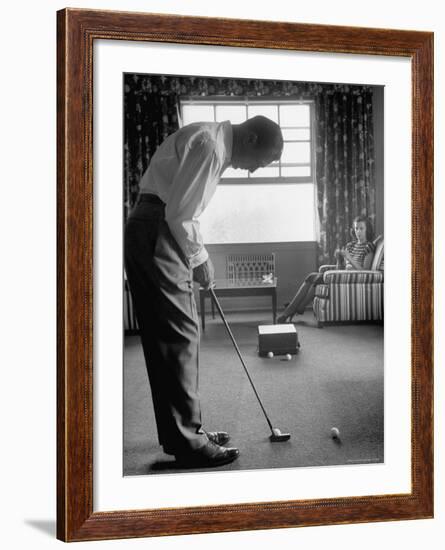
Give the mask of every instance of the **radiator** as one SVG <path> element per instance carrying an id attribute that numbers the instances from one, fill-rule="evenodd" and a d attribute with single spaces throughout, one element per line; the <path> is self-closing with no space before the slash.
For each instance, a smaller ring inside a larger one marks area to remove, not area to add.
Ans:
<path id="1" fill-rule="evenodd" d="M 275 275 L 275 253 L 268 253 L 266 254 L 235 254 L 227 256 L 226 263 L 226 277 L 228 281 L 236 285 L 251 284 L 267 281 L 267 279 L 273 279 Z"/>

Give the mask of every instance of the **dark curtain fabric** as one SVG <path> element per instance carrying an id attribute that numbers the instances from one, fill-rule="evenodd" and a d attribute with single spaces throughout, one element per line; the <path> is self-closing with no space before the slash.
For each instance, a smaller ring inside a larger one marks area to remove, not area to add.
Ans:
<path id="1" fill-rule="evenodd" d="M 351 240 L 350 231 L 353 219 L 359 215 L 366 215 L 375 223 L 374 131 L 372 111 L 373 103 L 372 88 L 360 86 L 333 85 L 316 96 L 316 164 L 317 202 L 319 218 L 319 263 L 332 263 L 335 249 Z"/>
<path id="2" fill-rule="evenodd" d="M 158 147 L 170 134 L 175 132 L 179 127 L 177 115 L 178 88 L 176 79 L 165 77 L 152 77 L 133 74 L 126 74 L 124 78 L 124 212 L 126 218 L 137 197 L 139 181 L 148 166 L 150 159 Z"/>
<path id="3" fill-rule="evenodd" d="M 372 88 L 363 86 L 352 86 L 299 82 L 280 81 L 126 74 L 124 78 L 124 200 L 126 217 L 137 196 L 139 181 L 159 144 L 179 127 L 178 108 L 180 96 L 234 96 L 287 98 L 315 100 L 315 132 L 317 207 L 320 227 L 319 252 L 319 263 L 331 262 L 335 248 L 350 240 L 349 229 L 356 214 L 367 214 L 374 220 L 375 214 L 374 151 L 372 114 Z"/>

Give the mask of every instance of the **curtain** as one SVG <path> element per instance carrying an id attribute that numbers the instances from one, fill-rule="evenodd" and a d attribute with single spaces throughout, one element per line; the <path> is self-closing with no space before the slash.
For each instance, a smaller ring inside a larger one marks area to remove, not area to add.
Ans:
<path id="1" fill-rule="evenodd" d="M 375 213 L 374 151 L 372 112 L 372 87 L 283 81 L 126 74 L 124 78 L 124 204 L 126 217 L 137 196 L 139 181 L 158 146 L 169 135 L 178 129 L 178 103 L 180 95 L 208 97 L 212 96 L 285 97 L 297 99 L 315 100 L 316 189 L 319 224 L 319 263 L 331 262 L 334 250 L 350 240 L 349 230 L 355 215 L 366 214 L 374 221 Z"/>
<path id="2" fill-rule="evenodd" d="M 372 109 L 372 88 L 363 86 L 332 85 L 316 96 L 316 163 L 317 203 L 319 219 L 319 263 L 332 263 L 335 249 L 342 246 L 351 240 L 350 231 L 353 219 L 359 215 L 366 215 L 375 223 L 374 139 Z"/>
<path id="3" fill-rule="evenodd" d="M 175 79 L 160 76 L 150 77 L 133 74 L 126 74 L 124 80 L 124 214 L 126 218 L 137 197 L 139 182 L 157 148 L 170 134 L 175 132 L 179 127 L 177 116 L 177 99 L 178 91 Z"/>

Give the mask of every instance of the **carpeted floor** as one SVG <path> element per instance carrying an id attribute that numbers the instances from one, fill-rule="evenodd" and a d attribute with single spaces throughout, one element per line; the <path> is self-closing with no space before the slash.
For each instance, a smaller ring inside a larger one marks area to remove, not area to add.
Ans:
<path id="1" fill-rule="evenodd" d="M 270 311 L 226 315 L 259 394 L 274 426 L 293 435 L 286 443 L 270 443 L 270 431 L 240 362 L 220 320 L 209 318 L 201 343 L 200 388 L 204 428 L 210 430 L 226 430 L 232 435 L 230 444 L 240 449 L 240 459 L 217 470 L 243 470 L 383 462 L 383 327 L 376 325 L 348 325 L 317 328 L 311 311 L 299 317 L 295 323 L 302 349 L 290 362 L 278 356 L 271 359 L 258 357 L 257 325 L 270 323 Z M 138 336 L 126 337 L 124 359 L 124 475 L 140 475 L 179 472 L 173 457 L 164 454 L 158 446 L 150 391 Z M 338 427 L 341 434 L 340 442 L 331 438 L 330 431 L 333 426 Z"/>

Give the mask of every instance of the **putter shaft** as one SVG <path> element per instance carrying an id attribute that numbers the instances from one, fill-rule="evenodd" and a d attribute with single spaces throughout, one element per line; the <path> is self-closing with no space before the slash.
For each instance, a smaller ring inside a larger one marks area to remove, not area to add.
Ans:
<path id="1" fill-rule="evenodd" d="M 260 405 L 269 426 L 272 433 L 274 435 L 274 430 L 263 405 L 249 373 L 237 344 L 230 328 L 225 318 L 224 314 L 214 291 L 212 287 L 210 287 L 209 290 L 211 296 L 216 306 L 227 331 L 231 339 L 237 353 L 250 383 Z"/>

